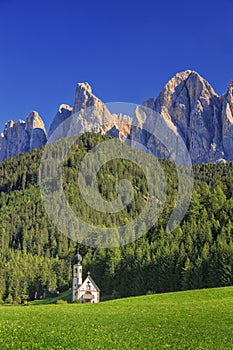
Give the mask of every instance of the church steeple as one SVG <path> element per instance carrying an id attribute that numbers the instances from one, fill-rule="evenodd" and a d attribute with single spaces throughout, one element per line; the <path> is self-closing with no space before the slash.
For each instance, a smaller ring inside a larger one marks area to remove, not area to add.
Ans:
<path id="1" fill-rule="evenodd" d="M 73 302 L 78 297 L 77 295 L 78 289 L 82 283 L 82 267 L 81 263 L 82 261 L 82 257 L 79 253 L 79 249 L 78 249 L 74 259 L 73 272 L 73 280 L 72 297 Z"/>

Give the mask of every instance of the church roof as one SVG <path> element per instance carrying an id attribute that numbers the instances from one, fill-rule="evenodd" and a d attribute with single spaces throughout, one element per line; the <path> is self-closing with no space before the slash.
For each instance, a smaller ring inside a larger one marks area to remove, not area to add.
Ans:
<path id="1" fill-rule="evenodd" d="M 95 289 L 99 292 L 100 290 L 99 288 L 90 275 L 88 275 L 79 288 L 80 289 L 85 285 L 87 281 L 91 281 L 89 282 L 92 283 Z"/>

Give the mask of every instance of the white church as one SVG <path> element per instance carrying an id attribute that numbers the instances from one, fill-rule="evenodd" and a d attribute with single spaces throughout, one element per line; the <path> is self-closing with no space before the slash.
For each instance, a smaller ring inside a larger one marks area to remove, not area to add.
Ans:
<path id="1" fill-rule="evenodd" d="M 82 281 L 82 264 L 81 266 L 82 259 L 81 254 L 77 253 L 73 267 L 73 278 L 72 297 L 72 301 L 74 301 L 78 299 L 82 303 L 96 303 L 100 302 L 100 290 L 99 288 L 91 277 L 89 272 L 88 275 L 84 281 Z"/>

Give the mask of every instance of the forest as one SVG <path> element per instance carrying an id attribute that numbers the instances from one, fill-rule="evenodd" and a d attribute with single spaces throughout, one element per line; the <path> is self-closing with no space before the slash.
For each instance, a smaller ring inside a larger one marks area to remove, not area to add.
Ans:
<path id="1" fill-rule="evenodd" d="M 213 163 L 194 166 L 194 189 L 189 208 L 182 222 L 170 233 L 166 233 L 166 225 L 177 195 L 177 175 L 175 165 L 165 160 L 158 160 L 165 174 L 168 191 L 165 206 L 158 220 L 149 231 L 133 242 L 116 248 L 95 248 L 79 244 L 79 249 L 83 259 L 84 275 L 89 271 L 100 288 L 103 299 L 193 289 L 233 285 L 233 163 Z M 68 238 L 53 225 L 46 212 L 42 202 L 38 181 L 38 171 L 43 148 L 6 160 L 0 164 L 0 302 L 19 303 L 26 299 L 33 299 L 36 293 L 41 298 L 45 290 L 57 290 L 61 292 L 72 287 L 72 265 L 78 243 Z M 116 198 L 116 183 L 121 178 L 130 180 L 133 187 L 133 197 L 131 203 L 118 214 L 103 215 L 89 207 L 82 199 L 77 184 L 78 171 L 81 160 L 94 146 L 111 137 L 86 133 L 71 148 L 63 164 L 63 181 L 66 197 L 72 209 L 86 221 L 104 227 L 116 227 L 131 220 L 141 212 L 147 200 L 148 188 L 142 169 L 130 161 L 117 159 L 106 163 L 98 173 L 98 187 L 102 197 L 110 201 Z"/>

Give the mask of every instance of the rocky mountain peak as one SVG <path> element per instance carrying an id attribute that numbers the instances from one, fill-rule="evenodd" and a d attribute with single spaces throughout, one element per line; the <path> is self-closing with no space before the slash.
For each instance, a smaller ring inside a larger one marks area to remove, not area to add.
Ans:
<path id="1" fill-rule="evenodd" d="M 5 130 L 14 126 L 14 124 L 15 124 L 13 120 L 9 120 L 6 124 L 5 122 Z"/>
<path id="2" fill-rule="evenodd" d="M 232 160 L 233 158 L 233 81 L 231 81 L 227 89 L 226 93 L 222 97 L 222 111 L 221 115 L 222 121 L 222 131 L 223 145 L 225 152 L 225 156 L 227 160 Z"/>
<path id="3" fill-rule="evenodd" d="M 84 83 L 78 83 L 76 88 L 75 97 L 75 101 L 73 111 L 74 113 L 78 112 L 83 109 L 97 105 L 97 106 L 102 104 L 102 102 L 92 93 L 92 89 L 90 85 L 86 82 Z"/>
<path id="4" fill-rule="evenodd" d="M 208 82 L 196 72 L 189 70 L 185 71 L 177 74 L 167 83 L 159 96 L 157 100 L 157 104 L 166 105 L 166 106 L 173 105 L 178 101 L 181 103 L 186 101 L 188 97 L 189 99 L 191 109 L 195 105 L 196 101 L 202 97 L 209 99 L 214 96 L 218 97 L 214 90 Z"/>
<path id="5" fill-rule="evenodd" d="M 92 89 L 89 83 L 87 82 L 80 82 L 82 83 L 77 83 L 77 88 L 81 90 L 85 90 L 89 92 L 90 94 L 92 93 Z"/>
<path id="6" fill-rule="evenodd" d="M 70 106 L 66 104 L 61 104 L 59 107 L 59 111 L 58 109 L 59 113 L 61 113 L 65 110 L 70 111 L 72 112 L 73 108 Z"/>
<path id="7" fill-rule="evenodd" d="M 45 133 L 45 128 L 44 123 L 42 119 L 38 113 L 39 112 L 33 111 L 27 116 L 26 121 L 26 128 L 27 130 L 38 129 L 42 129 Z"/>
<path id="8" fill-rule="evenodd" d="M 213 161 L 221 156 L 222 158 L 221 127 L 221 98 L 215 92 L 209 83 L 195 71 L 187 70 L 187 71 L 176 74 L 165 86 L 161 93 L 155 102 L 155 111 L 161 114 L 167 120 L 169 120 L 178 131 L 186 144 L 194 162 L 198 163 L 202 162 Z"/>
<path id="9" fill-rule="evenodd" d="M 39 148 L 45 144 L 47 139 L 44 125 L 43 121 L 37 112 L 33 110 L 26 119 L 26 122 L 22 120 L 15 122 L 11 120 L 6 123 L 4 131 L 1 135 L 0 142 L 0 161 L 10 157 L 18 155 L 21 153 L 30 152 L 35 148 Z"/>
<path id="10" fill-rule="evenodd" d="M 60 125 L 72 115 L 73 109 L 72 107 L 66 104 L 61 104 L 59 107 L 58 111 L 55 116 L 50 126 L 48 133 L 48 137 L 50 137 L 57 127 Z M 67 128 L 66 131 L 67 133 Z"/>
<path id="11" fill-rule="evenodd" d="M 70 120 L 57 130 L 57 138 L 68 135 L 72 135 L 75 130 L 81 132 L 93 131 L 103 134 L 108 133 L 120 139 L 136 139 L 156 156 L 170 158 L 166 149 L 156 140 L 143 130 L 147 130 L 148 123 L 155 123 L 159 113 L 169 130 L 183 139 L 189 151 L 193 163 L 224 161 L 233 160 L 233 80 L 229 85 L 225 94 L 220 97 L 205 79 L 196 72 L 191 70 L 187 70 L 177 74 L 169 80 L 158 97 L 149 99 L 142 105 L 150 109 L 150 117 L 139 108 L 135 108 L 134 117 L 138 123 L 138 127 L 133 127 L 131 117 L 111 113 L 102 101 L 93 94 L 91 86 L 86 82 L 80 83 L 76 85 L 74 108 L 66 104 L 61 104 L 49 130 L 49 137 L 66 119 Z M 0 134 L 0 160 L 40 147 L 46 143 L 46 135 L 43 121 L 37 112 L 33 110 L 24 121 L 20 120 L 16 122 L 10 120 L 5 126 L 4 132 Z M 74 118 L 68 118 L 73 114 Z"/>
<path id="12" fill-rule="evenodd" d="M 225 96 L 229 101 L 230 102 L 232 102 L 233 100 L 233 79 L 228 86 Z"/>

